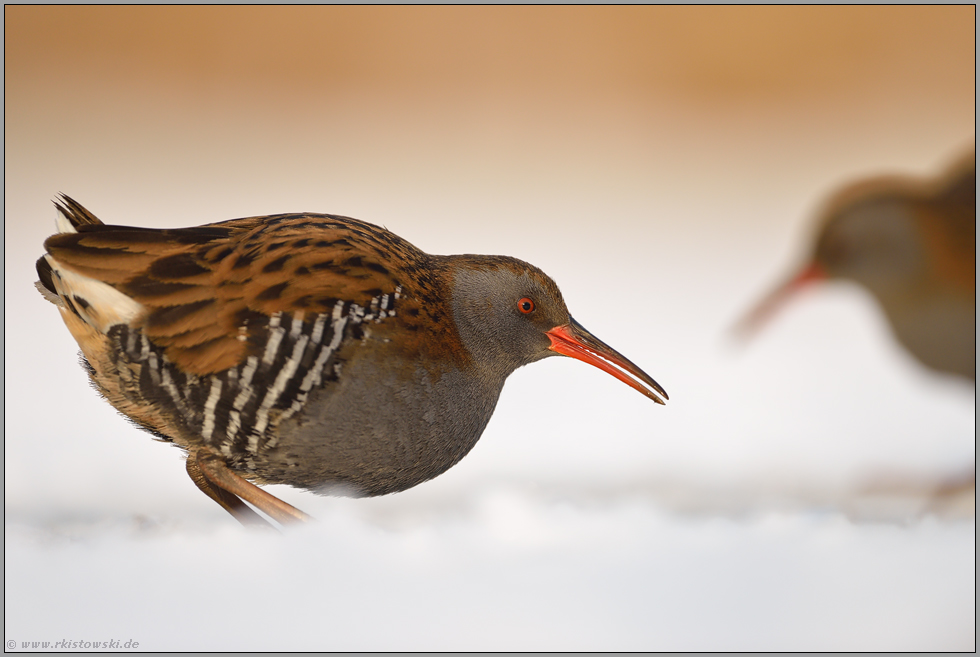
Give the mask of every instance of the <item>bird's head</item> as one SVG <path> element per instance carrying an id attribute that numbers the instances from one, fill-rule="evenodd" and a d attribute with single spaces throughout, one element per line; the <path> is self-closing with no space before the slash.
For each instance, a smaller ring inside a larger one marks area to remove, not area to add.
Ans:
<path id="1" fill-rule="evenodd" d="M 770 317 L 790 299 L 816 282 L 831 280 L 847 280 L 861 285 L 881 300 L 904 293 L 921 273 L 926 261 L 923 248 L 918 238 L 915 213 L 924 209 L 924 203 L 913 181 L 891 177 L 868 180 L 846 187 L 829 199 L 820 215 L 811 252 L 806 263 L 762 300 L 735 328 L 736 336 L 747 338 L 755 334 Z"/>
<path id="2" fill-rule="evenodd" d="M 824 271 L 828 278 L 848 280 L 860 284 L 879 297 L 888 296 L 910 288 L 926 266 L 925 253 L 916 224 L 916 212 L 921 210 L 922 202 L 913 194 L 897 183 L 870 193 L 866 192 L 852 200 L 844 196 L 844 202 L 831 203 L 815 241 L 811 262 Z"/>
<path id="3" fill-rule="evenodd" d="M 453 314 L 463 345 L 477 364 L 493 372 L 502 379 L 519 367 L 550 356 L 560 355 L 572 357 L 595 366 L 612 375 L 662 405 L 667 395 L 661 386 L 637 366 L 593 335 L 572 318 L 554 281 L 534 266 L 513 258 L 490 256 L 452 256 L 451 277 Z"/>

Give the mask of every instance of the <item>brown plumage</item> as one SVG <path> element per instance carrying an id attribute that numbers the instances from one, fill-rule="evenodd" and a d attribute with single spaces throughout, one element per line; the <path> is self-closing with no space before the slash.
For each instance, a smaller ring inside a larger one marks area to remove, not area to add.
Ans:
<path id="1" fill-rule="evenodd" d="M 185 372 L 204 376 L 234 366 L 261 348 L 263 321 L 274 313 L 320 313 L 330 311 L 339 299 L 367 306 L 373 298 L 395 290 L 400 281 L 411 281 L 413 288 L 403 320 L 421 335 L 432 324 L 432 305 L 423 303 L 444 294 L 428 265 L 426 254 L 394 235 L 363 222 L 324 215 L 286 214 L 269 217 L 251 217 L 193 228 L 155 230 L 90 223 L 79 227 L 79 232 L 51 236 L 44 247 L 63 267 L 111 285 L 147 309 L 133 325 L 164 350 L 164 354 Z M 86 210 L 67 197 L 62 212 Z"/>
<path id="2" fill-rule="evenodd" d="M 373 495 L 399 491 L 444 472 L 468 452 L 485 428 L 505 379 L 515 368 L 551 355 L 568 355 L 600 367 L 659 403 L 667 396 L 651 377 L 596 338 L 570 317 L 556 285 L 543 272 L 522 261 L 502 256 L 432 256 L 378 226 L 343 217 L 304 213 L 245 218 L 191 228 L 159 230 L 105 225 L 72 199 L 63 196 L 57 204 L 59 233 L 45 241 L 46 254 L 38 262 L 39 290 L 59 307 L 88 364 L 92 380 L 110 403 L 140 426 L 188 451 L 187 471 L 200 489 L 245 523 L 260 522 L 242 498 L 281 522 L 307 516 L 249 483 L 284 483 L 316 491 Z"/>
<path id="3" fill-rule="evenodd" d="M 850 185 L 830 198 L 822 214 L 811 255 L 800 271 L 770 294 L 738 327 L 743 335 L 754 331 L 805 284 L 825 280 L 844 280 L 859 284 L 872 294 L 884 312 L 898 341 L 921 363 L 937 371 L 975 379 L 976 279 L 976 180 L 975 153 L 970 153 L 934 180 L 894 176 L 869 179 Z"/>

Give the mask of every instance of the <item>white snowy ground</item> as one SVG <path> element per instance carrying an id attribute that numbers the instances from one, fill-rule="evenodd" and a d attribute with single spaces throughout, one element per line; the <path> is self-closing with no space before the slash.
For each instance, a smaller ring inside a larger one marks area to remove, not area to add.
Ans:
<path id="1" fill-rule="evenodd" d="M 641 493 L 600 500 L 536 491 L 534 487 L 504 484 L 465 491 L 442 490 L 448 499 L 378 503 L 317 505 L 321 523 L 281 536 L 253 535 L 224 522 L 205 523 L 201 513 L 186 518 L 101 513 L 7 523 L 7 640 L 138 640 L 142 649 L 167 650 L 970 650 L 973 641 L 974 525 L 970 519 L 856 522 L 834 509 L 759 512 L 745 515 L 674 513 Z"/>
<path id="2" fill-rule="evenodd" d="M 880 170 L 933 171 L 971 143 L 972 119 L 918 97 L 917 106 L 888 95 L 855 108 L 842 104 L 716 113 L 659 100 L 542 104 L 493 97 L 417 99 L 343 95 L 312 107 L 288 100 L 193 104 L 152 85 L 131 89 L 81 72 L 34 74 L 9 82 L 6 108 L 4 328 L 5 640 L 13 653 L 32 641 L 138 641 L 140 650 L 973 650 L 975 646 L 975 492 L 936 498 L 931 490 L 975 464 L 975 387 L 925 371 L 896 344 L 868 296 L 844 285 L 803 294 L 752 343 L 738 349 L 725 331 L 802 256 L 815 204 L 839 183 Z M 271 491 L 317 517 L 317 524 L 274 536 L 244 531 L 192 486 L 178 452 L 131 427 L 88 388 L 71 339 L 56 311 L 35 292 L 33 263 L 52 227 L 51 197 L 60 190 L 72 195 L 109 223 L 178 227 L 255 214 L 303 210 L 341 213 L 380 223 L 431 253 L 505 253 L 536 263 L 557 280 L 576 319 L 655 376 L 671 396 L 662 408 L 592 367 L 557 357 L 521 370 L 509 380 L 490 426 L 472 453 L 448 473 L 411 491 L 378 500 L 331 499 L 277 486 Z"/>

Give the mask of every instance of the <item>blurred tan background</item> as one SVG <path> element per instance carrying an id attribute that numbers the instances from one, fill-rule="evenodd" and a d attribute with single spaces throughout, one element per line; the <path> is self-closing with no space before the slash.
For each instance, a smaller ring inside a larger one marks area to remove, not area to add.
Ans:
<path id="1" fill-rule="evenodd" d="M 441 517 L 482 517 L 484 491 L 506 487 L 504 533 L 518 542 L 553 519 L 541 498 L 614 505 L 643 500 L 687 528 L 695 517 L 751 518 L 753 513 L 801 513 L 805 546 L 838 529 L 809 524 L 816 513 L 841 513 L 848 521 L 903 522 L 932 513 L 927 486 L 975 462 L 974 388 L 924 369 L 897 345 L 869 295 L 846 284 L 808 293 L 751 344 L 735 350 L 725 337 L 736 320 L 803 256 L 818 203 L 844 182 L 881 172 L 931 175 L 974 146 L 976 112 L 975 7 L 48 7 L 6 6 L 5 11 L 5 488 L 7 520 L 52 532 L 140 514 L 166 526 L 223 526 L 222 512 L 188 485 L 178 453 L 133 429 L 88 389 L 70 335 L 33 287 L 35 261 L 53 227 L 52 197 L 65 191 L 108 223 L 175 227 L 292 210 L 339 213 L 383 225 L 427 251 L 501 253 L 527 259 L 556 278 L 575 318 L 663 383 L 672 400 L 663 409 L 588 367 L 554 358 L 513 375 L 483 440 L 463 462 L 442 477 L 398 496 L 376 500 L 331 500 L 287 489 L 274 493 L 321 518 L 360 513 L 329 541 L 356 535 L 375 553 L 373 526 L 423 532 Z M 445 648 L 696 649 L 965 649 L 975 629 L 969 538 L 974 509 L 970 505 L 935 539 L 886 572 L 879 555 L 904 553 L 910 537 L 857 526 L 840 578 L 821 576 L 807 584 L 812 607 L 767 625 L 810 561 L 800 556 L 800 569 L 774 575 L 773 564 L 797 563 L 792 541 L 767 553 L 770 526 L 736 525 L 704 559 L 731 565 L 717 575 L 738 614 L 674 618 L 663 608 L 660 641 L 647 642 L 648 619 L 618 633 L 623 642 L 438 644 Z M 879 475 L 914 484 L 896 497 L 853 497 L 864 481 Z M 696 542 L 676 552 L 677 591 L 686 591 L 688 570 L 704 573 Z M 669 517 L 647 547 L 653 559 L 677 527 Z M 208 631 L 203 625 L 192 641 L 153 644 L 162 649 L 195 649 Z M 744 601 L 735 571 L 749 573 L 757 593 Z M 630 567 L 629 581 L 647 583 L 645 566 Z M 617 538 L 636 518 L 599 532 Z M 938 618 L 918 605 L 945 600 Z M 561 636 L 576 636 L 573 627 L 543 624 Z M 847 614 L 876 611 L 856 624 Z M 451 532 L 434 544 L 454 546 Z M 596 547 L 598 562 L 614 553 Z M 952 570 L 934 577 L 937 562 Z"/>
<path id="2" fill-rule="evenodd" d="M 318 198 L 330 204 L 336 176 L 345 172 L 378 195 L 400 186 L 441 181 L 443 189 L 522 182 L 531 189 L 557 186 L 573 172 L 598 184 L 619 178 L 619 189 L 645 179 L 652 192 L 681 185 L 692 195 L 729 194 L 765 166 L 773 188 L 796 184 L 797 172 L 834 162 L 840 168 L 899 166 L 916 155 L 924 168 L 970 139 L 974 120 L 974 20 L 972 7 L 531 7 L 40 7 L 5 8 L 5 87 L 7 180 L 38 179 L 42 163 L 55 158 L 81 179 L 80 168 L 112 170 L 117 199 L 125 188 L 136 194 L 179 183 L 166 204 L 234 184 L 238 196 L 262 196 L 282 185 L 301 189 L 316 185 Z M 71 184 L 61 173 L 54 187 Z"/>

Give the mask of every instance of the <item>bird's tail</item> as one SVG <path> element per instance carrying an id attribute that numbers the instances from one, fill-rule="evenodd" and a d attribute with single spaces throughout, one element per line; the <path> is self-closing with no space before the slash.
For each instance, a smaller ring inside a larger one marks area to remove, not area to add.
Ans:
<path id="1" fill-rule="evenodd" d="M 39 279 L 34 285 L 45 298 L 66 312 L 72 313 L 98 331 L 104 334 L 110 326 L 119 323 L 127 323 L 142 310 L 140 304 L 102 281 L 75 272 L 65 267 L 50 254 L 46 254 L 37 260 L 36 267 Z M 81 205 L 66 195 L 60 194 L 54 203 L 57 211 L 56 226 L 59 234 L 84 232 L 86 227 L 102 226 L 103 222 Z"/>
<path id="2" fill-rule="evenodd" d="M 58 233 L 77 233 L 79 227 L 87 225 L 99 225 L 103 223 L 89 211 L 71 197 L 62 193 L 53 201 L 57 212 L 55 220 L 56 229 Z M 48 256 L 43 256 L 36 261 L 36 268 L 39 279 L 34 285 L 45 299 L 58 306 L 64 306 L 55 286 L 53 268 Z"/>
<path id="3" fill-rule="evenodd" d="M 102 225 L 102 222 L 83 206 L 67 195 L 61 193 L 54 202 L 58 215 L 56 218 L 56 225 L 59 233 L 63 233 L 78 232 L 79 227 L 87 225 Z"/>

